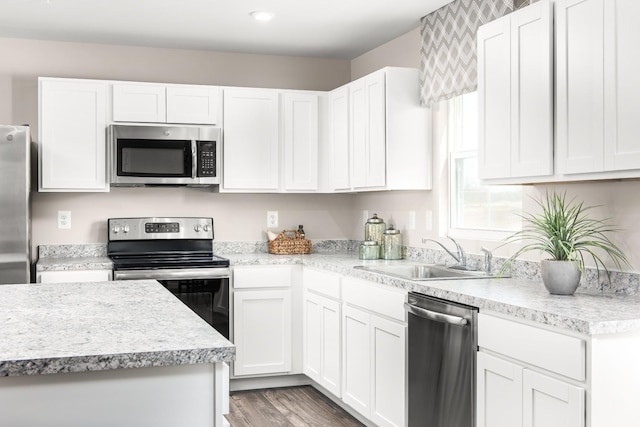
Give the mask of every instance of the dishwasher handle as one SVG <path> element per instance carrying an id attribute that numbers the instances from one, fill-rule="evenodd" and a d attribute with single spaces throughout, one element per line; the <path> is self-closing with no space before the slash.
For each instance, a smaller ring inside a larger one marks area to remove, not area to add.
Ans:
<path id="1" fill-rule="evenodd" d="M 425 309 L 406 303 L 404 305 L 406 310 L 410 313 L 418 316 L 424 318 L 442 323 L 459 326 L 465 326 L 468 324 L 468 320 L 462 317 L 455 316 L 437 312 Z"/>

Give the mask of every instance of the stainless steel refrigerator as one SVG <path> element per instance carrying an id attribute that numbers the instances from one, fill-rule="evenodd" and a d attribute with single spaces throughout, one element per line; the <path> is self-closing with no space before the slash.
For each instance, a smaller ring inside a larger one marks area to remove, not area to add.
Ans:
<path id="1" fill-rule="evenodd" d="M 29 209 L 30 187 L 30 134 L 28 126 L 18 126 L 0 125 L 0 284 L 30 283 L 30 214 Z"/>

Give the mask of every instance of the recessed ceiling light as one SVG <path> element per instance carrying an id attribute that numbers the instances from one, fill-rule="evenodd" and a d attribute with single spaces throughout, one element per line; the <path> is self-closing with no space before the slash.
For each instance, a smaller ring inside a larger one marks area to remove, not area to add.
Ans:
<path id="1" fill-rule="evenodd" d="M 255 20 L 263 22 L 269 21 L 273 18 L 274 14 L 270 12 L 264 11 L 254 11 L 249 14 L 255 19 Z"/>

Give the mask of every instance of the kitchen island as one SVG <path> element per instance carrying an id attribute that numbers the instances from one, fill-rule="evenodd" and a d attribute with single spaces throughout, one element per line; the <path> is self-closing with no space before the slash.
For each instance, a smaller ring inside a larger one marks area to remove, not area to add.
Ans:
<path id="1" fill-rule="evenodd" d="M 223 415 L 228 404 L 228 376 L 225 363 L 235 359 L 235 347 L 155 280 L 114 282 L 12 285 L 0 285 L 0 426 L 106 426 L 125 425 L 148 426 L 219 426 L 225 423 Z"/>

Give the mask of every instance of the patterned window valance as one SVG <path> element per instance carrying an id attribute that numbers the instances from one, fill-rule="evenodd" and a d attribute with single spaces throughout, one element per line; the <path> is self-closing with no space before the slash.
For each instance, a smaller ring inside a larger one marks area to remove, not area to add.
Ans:
<path id="1" fill-rule="evenodd" d="M 527 5 L 536 0 L 456 0 L 421 19 L 421 36 L 422 40 L 421 55 L 421 103 L 427 105 L 477 90 L 476 35 L 479 26 L 512 12 L 513 10 Z"/>

